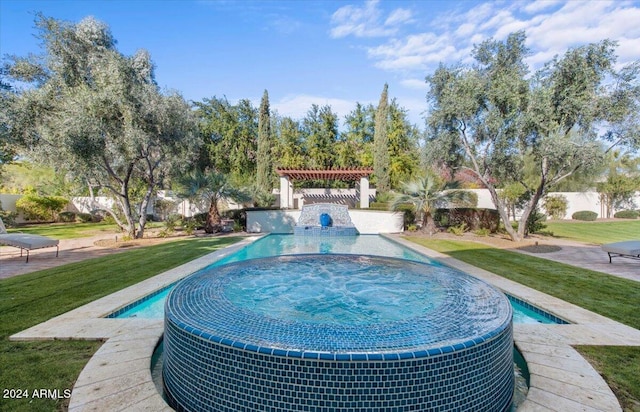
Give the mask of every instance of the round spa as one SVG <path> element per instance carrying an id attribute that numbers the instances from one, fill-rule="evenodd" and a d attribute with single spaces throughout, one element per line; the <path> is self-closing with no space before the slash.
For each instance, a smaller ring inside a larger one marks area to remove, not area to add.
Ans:
<path id="1" fill-rule="evenodd" d="M 166 394 L 171 405 L 179 411 L 448 411 L 454 410 L 503 411 L 509 408 L 514 388 L 512 318 L 511 307 L 505 295 L 478 279 L 446 267 L 390 258 L 347 255 L 294 255 L 252 260 L 206 269 L 187 278 L 177 285 L 168 297 L 165 310 L 164 358 L 163 375 Z"/>

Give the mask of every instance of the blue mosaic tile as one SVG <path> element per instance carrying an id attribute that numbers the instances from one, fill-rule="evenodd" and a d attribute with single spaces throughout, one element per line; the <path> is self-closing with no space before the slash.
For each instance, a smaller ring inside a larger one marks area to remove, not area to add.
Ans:
<path id="1" fill-rule="evenodd" d="M 225 282 L 234 282 L 244 269 L 261 270 L 267 259 L 215 268 L 212 273 L 193 276 L 177 286 L 167 301 L 165 313 L 164 384 L 171 404 L 179 411 L 430 411 L 443 410 L 503 411 L 509 407 L 513 390 L 513 343 L 510 305 L 504 295 L 474 278 L 456 273 L 441 279 L 447 298 L 423 315 L 394 321 L 357 324 L 298 322 L 277 318 L 234 305 L 225 294 Z M 315 264 L 340 268 L 341 260 L 353 261 L 354 257 L 339 255 L 270 258 L 272 264 L 280 266 L 302 259 L 325 259 Z M 431 276 L 426 264 L 402 261 L 402 272 L 418 271 L 424 276 Z M 396 259 L 358 258 L 361 264 L 397 264 Z"/>

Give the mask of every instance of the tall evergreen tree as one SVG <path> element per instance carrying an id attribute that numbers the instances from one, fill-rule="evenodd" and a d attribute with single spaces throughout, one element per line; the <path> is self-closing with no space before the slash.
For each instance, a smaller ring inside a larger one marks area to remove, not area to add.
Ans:
<path id="1" fill-rule="evenodd" d="M 390 191 L 390 159 L 388 145 L 388 117 L 389 113 L 388 98 L 388 85 L 385 83 L 376 113 L 375 118 L 374 145 L 374 174 L 376 178 L 376 188 L 378 193 L 384 193 Z"/>
<path id="2" fill-rule="evenodd" d="M 256 169 L 256 185 L 258 190 L 263 192 L 270 193 L 272 188 L 272 184 L 271 137 L 271 124 L 268 91 L 265 89 L 261 102 L 259 110 L 258 129 L 257 156 L 256 160 L 257 164 Z"/>
<path id="3" fill-rule="evenodd" d="M 409 182 L 418 169 L 419 165 L 419 153 L 418 142 L 420 134 L 416 126 L 410 124 L 407 118 L 405 109 L 399 106 L 395 98 L 391 102 L 389 109 L 388 142 L 388 149 L 390 162 L 389 167 L 390 185 L 393 189 L 401 186 L 403 182 Z"/>
<path id="4" fill-rule="evenodd" d="M 197 109 L 196 113 L 200 119 L 199 128 L 208 153 L 208 158 L 203 161 L 201 166 L 208 167 L 228 176 L 231 183 L 237 186 L 250 186 L 255 182 L 258 127 L 258 111 L 253 107 L 249 99 L 242 99 L 235 105 L 231 105 L 226 98 L 213 98 L 194 103 Z"/>
<path id="5" fill-rule="evenodd" d="M 322 169 L 330 169 L 334 164 L 333 147 L 336 141 L 338 134 L 337 115 L 331 111 L 331 107 L 327 105 L 320 107 L 314 103 L 303 122 L 304 131 L 306 135 L 306 139 L 307 167 Z"/>
<path id="6" fill-rule="evenodd" d="M 282 117 L 276 116 L 274 131 L 276 138 L 274 150 L 274 162 L 275 166 L 285 168 L 300 168 L 304 167 L 305 157 L 302 136 L 302 132 L 299 123 L 289 117 Z"/>
<path id="7" fill-rule="evenodd" d="M 358 102 L 354 110 L 345 117 L 345 123 L 346 131 L 340 134 L 339 144 L 336 148 L 337 164 L 340 167 L 368 167 L 372 166 L 372 148 L 374 132 L 374 127 L 375 107 L 371 104 L 364 106 Z"/>

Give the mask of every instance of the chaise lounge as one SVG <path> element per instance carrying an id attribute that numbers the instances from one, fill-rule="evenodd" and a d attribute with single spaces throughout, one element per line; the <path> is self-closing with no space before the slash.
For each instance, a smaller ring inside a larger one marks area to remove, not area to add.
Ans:
<path id="1" fill-rule="evenodd" d="M 21 258 L 23 255 L 23 251 L 26 251 L 26 264 L 29 260 L 29 251 L 32 250 L 51 247 L 56 247 L 56 257 L 58 257 L 59 251 L 59 240 L 50 238 L 43 236 L 30 234 L 16 233 L 7 233 L 5 226 L 0 218 L 0 245 L 2 244 L 18 248 L 21 250 Z"/>
<path id="2" fill-rule="evenodd" d="M 623 257 L 640 260 L 640 240 L 635 241 L 627 241 L 605 244 L 601 246 L 604 251 L 608 253 L 610 264 L 612 261 L 612 257 Z"/>

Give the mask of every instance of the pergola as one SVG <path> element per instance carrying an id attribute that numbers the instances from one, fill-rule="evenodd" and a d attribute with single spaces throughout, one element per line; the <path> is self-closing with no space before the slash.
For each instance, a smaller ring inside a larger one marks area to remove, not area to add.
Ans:
<path id="1" fill-rule="evenodd" d="M 324 170 L 316 169 L 293 169 L 284 168 L 275 170 L 280 177 L 280 208 L 289 208 L 293 207 L 293 181 L 298 180 L 330 180 L 353 181 L 360 181 L 356 185 L 360 195 L 360 208 L 369 208 L 369 199 L 368 195 L 369 189 L 369 175 L 373 173 L 373 168 L 357 168 L 335 169 Z"/>

